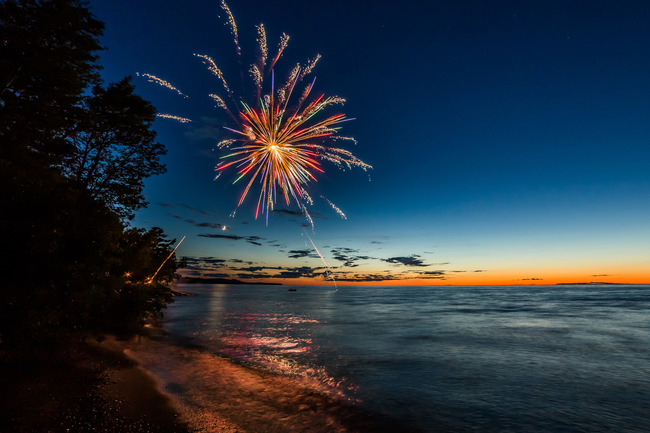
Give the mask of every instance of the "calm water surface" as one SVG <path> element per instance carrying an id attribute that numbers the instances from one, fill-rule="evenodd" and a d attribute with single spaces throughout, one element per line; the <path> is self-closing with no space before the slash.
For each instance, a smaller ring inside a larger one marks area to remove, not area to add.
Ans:
<path id="1" fill-rule="evenodd" d="M 200 294 L 195 297 L 177 298 L 167 311 L 165 325 L 172 338 L 239 361 L 284 374 L 304 377 L 318 388 L 373 412 L 384 414 L 404 425 L 422 431 L 550 432 L 649 432 L 650 424 L 650 286 L 522 286 L 500 287 L 339 287 L 297 287 L 294 293 L 284 286 L 183 285 L 179 289 Z"/>

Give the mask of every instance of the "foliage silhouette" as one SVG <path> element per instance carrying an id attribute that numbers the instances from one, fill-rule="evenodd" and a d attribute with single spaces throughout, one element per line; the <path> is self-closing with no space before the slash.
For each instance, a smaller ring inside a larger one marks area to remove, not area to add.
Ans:
<path id="1" fill-rule="evenodd" d="M 0 133 L 3 139 L 3 153 L 28 151 L 36 151 L 40 157 L 47 157 L 47 163 L 56 164 L 68 150 L 69 143 L 66 139 L 69 132 L 75 125 L 80 102 L 86 89 L 100 82 L 96 51 L 101 49 L 98 38 L 103 32 L 104 24 L 94 18 L 79 0 L 52 0 L 48 1 L 32 0 L 6 0 L 0 4 Z"/>
<path id="2" fill-rule="evenodd" d="M 134 89 L 128 77 L 119 82 L 111 84 L 106 88 L 97 85 L 93 88 L 92 95 L 84 99 L 79 123 L 71 135 L 72 151 L 62 162 L 64 173 L 79 187 L 87 190 L 94 199 L 102 201 L 110 208 L 122 216 L 131 217 L 134 211 L 146 205 L 142 192 L 144 178 L 165 172 L 165 168 L 160 162 L 160 157 L 166 153 L 164 146 L 154 141 L 156 133 L 151 128 L 156 112 L 151 104 L 133 93 Z"/>
<path id="3" fill-rule="evenodd" d="M 155 131 L 151 130 L 156 108 L 136 94 L 128 78 L 106 86 L 102 84 L 96 62 L 103 25 L 86 9 L 86 3 L 78 0 L 6 0 L 0 4 L 0 209 L 0 231 L 4 239 L 3 282 L 0 288 L 0 349 L 53 341 L 72 332 L 137 326 L 147 317 L 159 314 L 172 299 L 170 284 L 179 265 L 174 256 L 167 262 L 152 283 L 147 281 L 173 249 L 174 240 L 168 240 L 160 228 L 147 230 L 130 227 L 129 220 L 135 211 L 146 205 L 142 192 L 145 178 L 166 171 L 159 158 L 166 153 L 164 146 L 155 141 Z"/>

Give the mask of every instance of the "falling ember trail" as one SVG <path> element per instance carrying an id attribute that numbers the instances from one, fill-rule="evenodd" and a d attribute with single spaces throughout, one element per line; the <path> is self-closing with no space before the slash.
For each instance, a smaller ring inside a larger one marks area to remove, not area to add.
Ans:
<path id="1" fill-rule="evenodd" d="M 335 278 L 333 273 L 331 269 L 320 252 L 311 238 L 306 231 L 304 233 L 307 237 L 315 250 L 319 256 L 326 267 L 331 277 L 335 287 L 335 290 L 338 290 Z"/>
<path id="2" fill-rule="evenodd" d="M 145 78 L 148 81 L 169 89 L 175 92 L 182 97 L 187 99 L 189 97 L 186 95 L 177 88 L 167 81 L 160 78 L 151 74 L 146 73 L 142 73 L 136 72 L 136 76 L 140 77 L 141 76 Z"/>
<path id="3" fill-rule="evenodd" d="M 161 113 L 157 113 L 156 116 L 162 118 L 170 119 L 175 120 L 181 123 L 189 123 L 193 121 L 191 119 L 169 114 Z"/>
<path id="4" fill-rule="evenodd" d="M 184 236 L 168 256 L 161 264 L 156 271 L 151 277 L 147 279 L 146 284 L 151 284 L 158 273 L 164 265 L 172 256 L 176 250 L 181 244 L 186 237 L 187 236 Z"/>

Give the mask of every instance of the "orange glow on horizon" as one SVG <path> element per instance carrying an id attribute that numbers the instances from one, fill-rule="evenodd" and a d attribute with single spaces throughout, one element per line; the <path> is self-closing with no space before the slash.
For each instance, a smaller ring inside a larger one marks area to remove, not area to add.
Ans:
<path id="1" fill-rule="evenodd" d="M 417 278 L 397 280 L 369 281 L 344 281 L 336 280 L 336 286 L 342 287 L 347 286 L 501 286 L 556 285 L 566 283 L 570 284 L 585 283 L 601 283 L 650 285 L 650 277 L 646 275 L 618 277 L 614 276 L 600 277 L 588 277 L 573 276 L 533 279 L 527 279 L 507 277 L 488 277 L 484 275 L 480 277 L 456 277 L 445 279 L 417 279 Z M 259 279 L 243 280 L 249 283 L 267 283 L 280 284 L 288 286 L 296 286 L 300 285 L 309 286 L 334 286 L 334 281 L 311 278 L 283 279 L 277 279 Z"/>
<path id="2" fill-rule="evenodd" d="M 309 286 L 378 286 L 500 286 L 523 285 L 546 285 L 590 283 L 631 284 L 650 285 L 650 274 L 646 269 L 641 270 L 631 266 L 614 269 L 608 273 L 597 273 L 590 269 L 576 269 L 542 270 L 518 269 L 453 272 L 444 273 L 440 279 L 420 278 L 391 279 L 390 274 L 368 272 L 367 275 L 386 275 L 389 279 L 381 280 L 346 281 L 337 278 L 335 283 L 330 279 L 326 280 L 321 277 L 315 278 L 304 277 L 292 279 L 273 278 L 245 279 L 239 278 L 235 275 L 229 278 L 252 283 L 271 283 L 292 286 L 302 285 Z"/>

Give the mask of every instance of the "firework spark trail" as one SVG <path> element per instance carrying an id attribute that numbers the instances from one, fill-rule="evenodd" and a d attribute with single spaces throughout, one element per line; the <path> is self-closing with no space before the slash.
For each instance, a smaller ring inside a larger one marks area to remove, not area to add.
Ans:
<path id="1" fill-rule="evenodd" d="M 315 226 L 314 227 L 314 222 L 311 216 L 306 207 L 307 206 L 301 205 L 300 207 L 305 217 L 310 224 L 311 226 L 312 231 L 314 230 Z M 268 223 L 268 213 L 267 215 L 267 225 Z"/>
<path id="2" fill-rule="evenodd" d="M 157 113 L 156 116 L 162 118 L 170 119 L 175 120 L 181 123 L 188 123 L 193 122 L 191 119 L 178 116 L 174 115 L 161 113 Z"/>
<path id="3" fill-rule="evenodd" d="M 347 219 L 347 217 L 344 212 L 328 199 L 325 197 L 321 195 L 321 199 L 322 198 L 327 201 L 330 206 L 344 219 Z"/>
<path id="4" fill-rule="evenodd" d="M 228 23 L 231 29 L 231 32 L 233 36 L 235 45 L 236 46 L 237 54 L 240 58 L 241 54 L 241 47 L 239 41 L 237 25 L 233 15 L 230 9 L 225 0 L 221 0 L 221 8 L 226 12 L 228 19 Z"/>
<path id="5" fill-rule="evenodd" d="M 258 36 L 257 41 L 259 45 L 260 54 L 259 63 L 259 67 L 262 72 L 265 68 L 268 55 L 268 51 L 267 40 L 266 32 L 263 24 L 259 24 L 261 25 L 256 26 L 258 32 Z"/>
<path id="6" fill-rule="evenodd" d="M 352 137 L 340 136 L 332 136 L 331 139 L 334 140 L 345 140 L 353 142 L 355 145 L 359 143 L 357 141 L 356 139 Z"/>
<path id="7" fill-rule="evenodd" d="M 215 94 L 209 94 L 208 96 L 212 98 L 215 102 L 219 108 L 221 108 L 225 110 L 228 110 L 227 104 L 225 102 L 221 97 Z"/>
<path id="8" fill-rule="evenodd" d="M 316 64 L 321 57 L 321 55 L 317 54 L 315 58 L 308 61 L 300 77 L 300 81 L 301 80 L 306 76 L 311 73 L 316 65 Z"/>
<path id="9" fill-rule="evenodd" d="M 221 141 L 217 144 L 218 149 L 219 148 L 226 148 L 237 141 L 236 139 L 226 139 Z"/>
<path id="10" fill-rule="evenodd" d="M 164 265 L 172 256 L 176 250 L 181 244 L 186 237 L 187 236 L 184 236 L 168 256 L 161 264 L 156 271 L 151 277 L 146 280 L 146 284 L 151 284 L 158 273 Z"/>
<path id="11" fill-rule="evenodd" d="M 311 243 L 313 247 L 319 256 L 326 267 L 329 273 L 329 275 L 334 283 L 335 289 L 337 289 L 336 281 L 334 277 L 334 275 L 331 269 L 320 252 L 311 238 L 306 231 L 304 233 L 307 237 Z"/>
<path id="12" fill-rule="evenodd" d="M 190 98 L 170 83 L 162 79 L 151 74 L 146 73 L 142 73 L 136 72 L 136 76 L 140 77 L 140 76 L 144 77 L 148 82 L 154 83 L 167 88 L 176 92 L 181 96 L 185 98 Z"/>
<path id="13" fill-rule="evenodd" d="M 229 97 L 232 97 L 232 92 L 228 85 L 227 81 L 226 81 L 222 72 L 217 66 L 214 60 L 210 56 L 202 54 L 196 54 L 195 52 L 194 56 L 201 58 L 206 65 L 208 66 L 208 70 L 220 79 L 221 82 Z"/>
<path id="14" fill-rule="evenodd" d="M 262 74 L 259 69 L 257 65 L 251 65 L 250 71 L 250 75 L 251 75 L 258 89 L 261 89 L 263 80 Z M 259 94 L 258 97 L 259 99 Z"/>
<path id="15" fill-rule="evenodd" d="M 280 40 L 278 47 L 278 51 L 272 62 L 270 63 L 269 68 L 269 69 L 273 69 L 275 65 L 279 59 L 282 55 L 284 50 L 288 45 L 288 44 L 290 37 L 285 33 L 283 33 Z"/>

